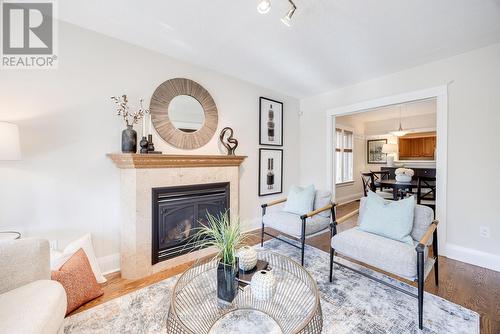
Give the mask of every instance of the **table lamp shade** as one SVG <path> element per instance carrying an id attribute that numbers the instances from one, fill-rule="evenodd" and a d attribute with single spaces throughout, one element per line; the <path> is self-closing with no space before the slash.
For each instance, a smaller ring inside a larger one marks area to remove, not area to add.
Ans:
<path id="1" fill-rule="evenodd" d="M 395 153 L 397 152 L 397 145 L 395 144 L 384 144 L 382 148 L 382 153 L 388 153 L 386 154 Z"/>
<path id="2" fill-rule="evenodd" d="M 21 154 L 19 136 L 19 130 L 17 125 L 11 123 L 5 122 L 0 122 L 0 160 L 21 160 Z"/>

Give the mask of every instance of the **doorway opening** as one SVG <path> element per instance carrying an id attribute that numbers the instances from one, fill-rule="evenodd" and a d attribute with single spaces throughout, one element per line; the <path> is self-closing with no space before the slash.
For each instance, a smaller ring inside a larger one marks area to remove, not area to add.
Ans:
<path id="1" fill-rule="evenodd" d="M 447 160 L 447 87 L 443 86 L 430 89 L 391 96 L 368 101 L 327 111 L 327 188 L 331 189 L 336 203 L 344 203 L 361 198 L 364 194 L 363 175 L 372 174 L 372 178 L 376 180 L 376 191 L 389 199 L 396 200 L 404 196 L 417 196 L 418 183 L 421 183 L 420 199 L 430 205 L 433 203 L 436 217 L 440 222 L 439 234 L 440 240 L 440 253 L 445 256 L 446 234 L 446 182 Z M 408 173 L 413 175 L 409 185 L 402 186 L 401 182 L 397 182 L 395 173 L 398 168 L 412 169 Z M 380 182 L 379 178 L 387 178 L 391 180 Z"/>

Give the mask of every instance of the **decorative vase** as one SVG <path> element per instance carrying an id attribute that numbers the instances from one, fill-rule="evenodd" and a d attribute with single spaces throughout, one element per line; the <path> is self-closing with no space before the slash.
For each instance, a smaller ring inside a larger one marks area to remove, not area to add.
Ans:
<path id="1" fill-rule="evenodd" d="M 135 130 L 134 131 L 132 125 L 127 125 L 127 128 L 122 131 L 122 142 L 121 144 L 123 153 L 136 153 L 137 149 L 137 134 Z"/>
<path id="2" fill-rule="evenodd" d="M 149 144 L 147 139 L 144 135 L 139 143 L 140 148 L 141 146 L 140 152 L 141 154 L 145 154 L 148 153 L 148 146 Z"/>
<path id="3" fill-rule="evenodd" d="M 412 178 L 411 176 L 404 174 L 399 174 L 401 175 L 396 175 L 396 177 L 395 177 L 397 182 L 406 183 L 407 183 L 411 182 Z"/>
<path id="4" fill-rule="evenodd" d="M 271 270 L 260 270 L 255 273 L 252 278 L 251 283 L 251 291 L 253 296 L 256 300 L 263 301 L 269 300 L 273 297 L 276 287 L 276 281 L 273 274 Z"/>
<path id="5" fill-rule="evenodd" d="M 217 271 L 217 293 L 218 301 L 224 304 L 229 304 L 233 301 L 237 294 L 238 290 L 238 283 L 237 279 L 238 269 L 238 264 L 230 265 L 232 264 L 225 264 L 219 261 Z"/>
<path id="6" fill-rule="evenodd" d="M 239 249 L 238 253 L 239 267 L 242 271 L 249 271 L 253 269 L 256 265 L 257 263 L 257 253 L 254 248 L 253 248 L 249 246 L 244 246 Z"/>

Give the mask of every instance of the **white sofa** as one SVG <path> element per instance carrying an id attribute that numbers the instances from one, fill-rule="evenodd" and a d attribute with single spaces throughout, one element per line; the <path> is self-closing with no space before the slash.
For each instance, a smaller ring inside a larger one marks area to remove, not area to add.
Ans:
<path id="1" fill-rule="evenodd" d="M 63 332 L 63 323 L 67 306 L 67 299 L 65 291 L 60 283 L 50 280 L 50 254 L 48 241 L 41 239 L 21 239 L 9 241 L 0 241 L 0 333 L 37 334 L 51 334 Z"/>

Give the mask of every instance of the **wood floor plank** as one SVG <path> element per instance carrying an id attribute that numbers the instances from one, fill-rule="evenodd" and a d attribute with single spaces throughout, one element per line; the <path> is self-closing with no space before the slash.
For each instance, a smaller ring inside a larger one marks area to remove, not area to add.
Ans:
<path id="1" fill-rule="evenodd" d="M 434 283 L 434 272 L 430 273 L 425 285 L 426 291 L 478 312 L 481 316 L 480 324 L 481 334 L 500 334 L 500 272 L 490 270 L 439 256 L 439 267 L 440 279 L 438 288 Z M 88 303 L 76 310 L 72 314 L 78 313 L 113 299 L 137 290 L 184 272 L 192 263 L 187 263 L 138 280 L 130 280 L 122 279 L 118 273 L 107 275 L 108 282 L 103 285 L 104 295 Z M 330 248 L 330 239 L 329 232 L 306 240 L 308 244 L 327 252 Z M 341 217 L 359 208 L 359 202 L 353 202 L 337 207 L 337 217 Z M 357 217 L 353 217 L 338 227 L 339 232 L 355 226 Z M 260 242 L 260 233 L 254 232 L 248 235 L 248 244 L 256 244 Z"/>

